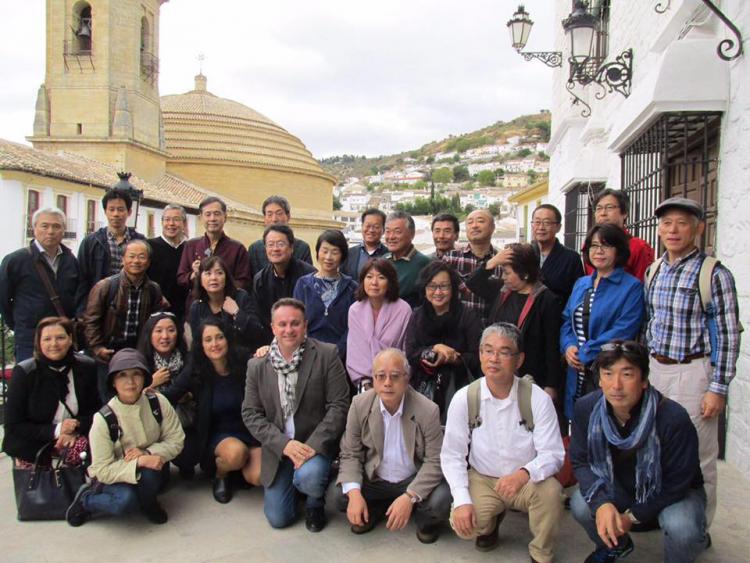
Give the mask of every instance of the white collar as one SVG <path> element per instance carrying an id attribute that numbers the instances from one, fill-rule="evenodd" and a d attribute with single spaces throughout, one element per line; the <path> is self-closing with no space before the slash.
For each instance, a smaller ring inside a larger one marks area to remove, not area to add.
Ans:
<path id="1" fill-rule="evenodd" d="M 401 416 L 403 415 L 403 407 L 404 403 L 405 395 L 401 400 L 398 410 L 393 414 L 391 414 L 384 405 L 381 399 L 379 399 L 380 409 L 381 413 L 390 417 Z"/>

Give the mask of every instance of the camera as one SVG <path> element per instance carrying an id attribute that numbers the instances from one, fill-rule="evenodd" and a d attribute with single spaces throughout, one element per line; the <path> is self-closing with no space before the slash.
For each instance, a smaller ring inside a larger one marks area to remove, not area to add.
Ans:
<path id="1" fill-rule="evenodd" d="M 434 364 L 438 359 L 438 353 L 431 349 L 427 349 L 422 352 L 421 356 L 421 360 Z"/>

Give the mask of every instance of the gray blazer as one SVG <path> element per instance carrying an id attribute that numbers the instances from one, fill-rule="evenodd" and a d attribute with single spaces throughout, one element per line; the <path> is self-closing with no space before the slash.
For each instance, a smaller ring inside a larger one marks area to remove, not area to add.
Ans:
<path id="1" fill-rule="evenodd" d="M 404 443 L 409 455 L 413 459 L 417 472 L 408 489 L 424 499 L 439 485 L 443 478 L 440 463 L 440 454 L 443 437 L 438 406 L 409 386 L 404 397 L 403 413 L 401 417 Z M 349 411 L 345 433 L 341 441 L 341 454 L 340 469 L 337 484 L 352 482 L 362 483 L 363 475 L 370 481 L 377 479 L 375 472 L 381 462 L 384 448 L 384 425 L 379 401 L 376 392 L 372 389 L 354 397 Z"/>
<path id="2" fill-rule="evenodd" d="M 295 439 L 308 445 L 317 452 L 331 459 L 335 456 L 339 439 L 344 430 L 349 398 L 349 388 L 345 371 L 338 354 L 337 346 L 308 338 L 306 349 L 299 367 L 296 391 L 297 405 L 294 415 Z M 248 363 L 245 396 L 242 408 L 242 418 L 249 431 L 262 445 L 261 481 L 266 488 L 273 483 L 284 448 L 289 441 L 285 433 L 279 393 L 278 379 L 269 357 L 251 359 Z"/>

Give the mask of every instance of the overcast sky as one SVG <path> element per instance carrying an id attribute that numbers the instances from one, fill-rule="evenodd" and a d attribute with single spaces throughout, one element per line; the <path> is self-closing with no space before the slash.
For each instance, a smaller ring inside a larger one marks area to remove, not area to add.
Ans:
<path id="1" fill-rule="evenodd" d="M 334 0 L 276 0 L 272 2 L 251 0 L 171 0 L 161 8 L 160 95 L 186 92 L 193 88 L 193 77 L 198 71 L 198 53 L 204 53 L 203 73 L 207 75 L 209 92 L 250 106 L 300 138 L 317 158 L 346 153 L 374 156 L 416 148 L 428 142 L 550 107 L 552 70 L 538 61 L 526 62 L 511 49 L 506 23 L 516 8 L 519 0 L 380 0 L 373 2 Z M 45 33 L 45 3 L 41 0 L 15 3 L 0 42 L 0 70 L 5 79 L 0 94 L 0 138 L 22 142 L 32 131 L 36 91 L 44 79 Z M 528 0 L 524 2 L 535 23 L 528 48 L 544 51 L 552 46 L 553 0 Z"/>

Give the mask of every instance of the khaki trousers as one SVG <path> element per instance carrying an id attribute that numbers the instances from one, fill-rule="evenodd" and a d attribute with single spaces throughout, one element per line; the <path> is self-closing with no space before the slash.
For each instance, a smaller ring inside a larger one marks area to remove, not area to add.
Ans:
<path id="1" fill-rule="evenodd" d="M 716 511 L 717 497 L 717 460 L 719 451 L 718 434 L 718 416 L 705 420 L 701 415 L 701 402 L 712 378 L 713 369 L 708 358 L 694 360 L 688 364 L 665 365 L 658 362 L 652 357 L 650 361 L 650 383 L 666 397 L 677 402 L 686 409 L 696 429 L 699 443 L 699 456 L 707 499 L 706 511 L 707 529 L 711 524 Z"/>
<path id="2" fill-rule="evenodd" d="M 498 478 L 485 476 L 469 468 L 469 491 L 473 503 L 477 525 L 473 535 L 469 537 L 460 536 L 464 539 L 472 539 L 477 536 L 489 534 L 492 530 L 497 516 L 509 508 L 529 513 L 529 525 L 533 538 L 529 545 L 529 553 L 532 558 L 541 563 L 547 563 L 553 561 L 554 547 L 563 513 L 563 502 L 562 487 L 555 477 L 551 477 L 539 483 L 528 482 L 513 498 L 503 498 L 493 490 Z M 451 526 L 453 521 L 451 511 Z"/>

